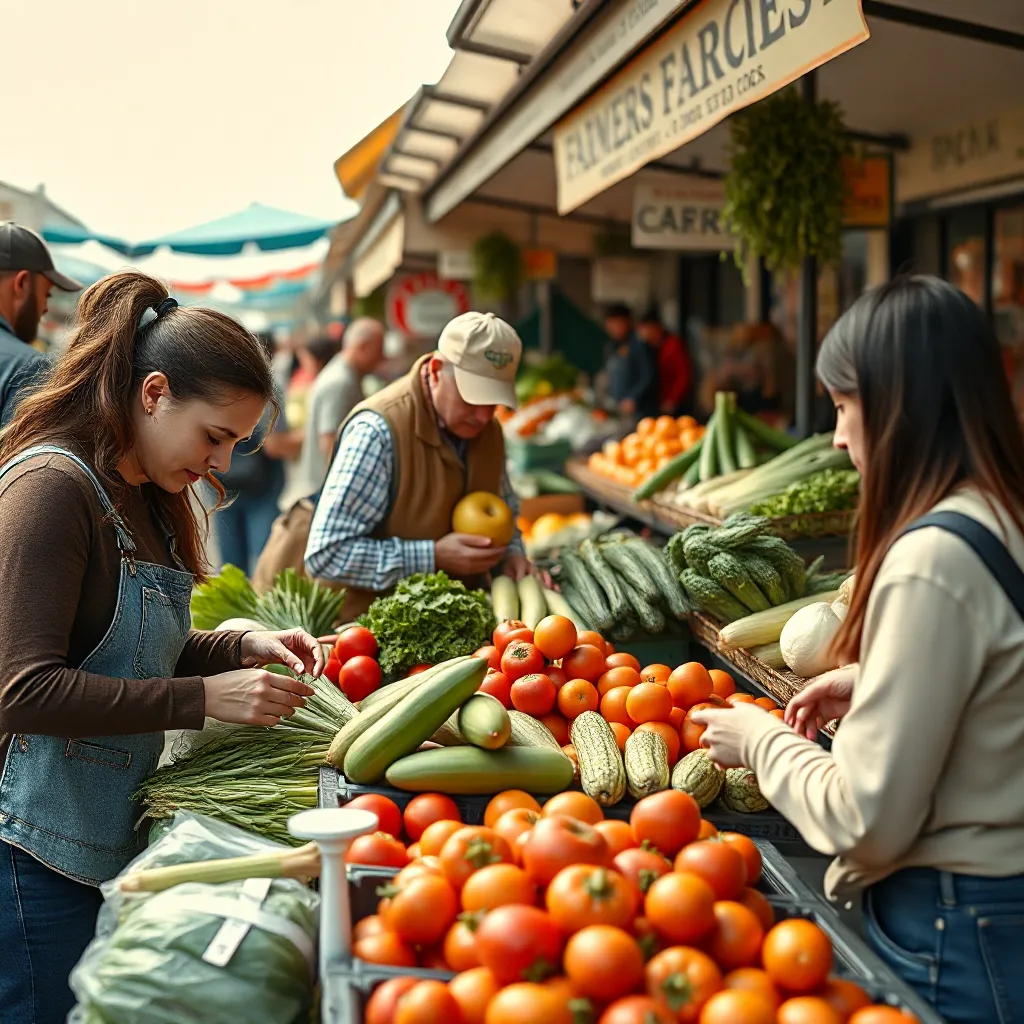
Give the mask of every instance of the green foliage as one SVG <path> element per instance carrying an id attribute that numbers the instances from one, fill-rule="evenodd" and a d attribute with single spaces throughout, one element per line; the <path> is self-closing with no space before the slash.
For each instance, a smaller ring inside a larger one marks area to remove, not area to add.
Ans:
<path id="1" fill-rule="evenodd" d="M 837 262 L 841 254 L 842 228 L 847 185 L 842 160 L 850 151 L 839 106 L 828 101 L 808 103 L 791 87 L 733 115 L 729 122 L 731 167 L 725 179 L 725 223 L 738 240 L 734 255 L 737 266 L 745 271 L 750 254 L 762 255 L 769 270 L 794 270 L 806 256 L 814 256 L 823 263 Z"/>
<path id="2" fill-rule="evenodd" d="M 518 292 L 523 278 L 522 254 L 517 244 L 504 232 L 496 231 L 481 238 L 473 245 L 472 255 L 474 270 L 474 286 L 481 298 L 504 302 L 511 300 Z"/>
<path id="3" fill-rule="evenodd" d="M 368 296 L 356 298 L 353 304 L 352 317 L 370 317 L 381 321 L 385 320 L 385 307 L 386 285 L 382 285 Z"/>

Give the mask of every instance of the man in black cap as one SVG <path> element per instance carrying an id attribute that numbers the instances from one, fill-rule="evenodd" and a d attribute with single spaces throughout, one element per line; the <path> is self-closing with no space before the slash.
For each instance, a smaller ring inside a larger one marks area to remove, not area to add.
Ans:
<path id="1" fill-rule="evenodd" d="M 6 425 L 12 416 L 19 391 L 36 380 L 49 365 L 44 356 L 31 346 L 37 335 L 39 323 L 46 312 L 52 287 L 69 292 L 81 290 L 82 285 L 56 270 L 49 250 L 41 237 L 29 229 L 11 222 L 0 223 L 0 425 Z"/>

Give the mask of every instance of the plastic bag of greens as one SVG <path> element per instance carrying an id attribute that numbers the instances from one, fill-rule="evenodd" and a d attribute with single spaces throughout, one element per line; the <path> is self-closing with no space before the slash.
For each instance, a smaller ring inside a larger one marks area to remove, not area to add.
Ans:
<path id="1" fill-rule="evenodd" d="M 184 883 L 158 893 L 123 893 L 117 877 L 101 886 L 105 900 L 98 919 L 96 936 L 69 979 L 79 1003 L 69 1017 L 70 1024 L 171 1024 L 194 1019 L 209 1024 L 236 1024 L 242 1018 L 249 1024 L 291 1024 L 311 1009 L 316 978 L 316 946 L 319 896 L 298 881 L 289 879 L 260 879 L 216 884 Z M 281 847 L 226 824 L 186 812 L 177 812 L 170 829 L 137 857 L 125 871 L 243 855 Z"/>

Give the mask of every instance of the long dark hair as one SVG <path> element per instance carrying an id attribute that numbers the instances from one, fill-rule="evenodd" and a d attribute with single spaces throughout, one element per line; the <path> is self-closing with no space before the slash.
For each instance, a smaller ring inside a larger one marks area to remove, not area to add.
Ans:
<path id="1" fill-rule="evenodd" d="M 195 307 L 174 307 L 140 327 L 143 315 L 169 297 L 167 288 L 156 279 L 135 271 L 122 271 L 101 280 L 85 291 L 78 304 L 76 322 L 65 350 L 44 382 L 20 402 L 12 422 L 0 435 L 0 465 L 35 444 L 73 441 L 102 477 L 117 488 L 116 469 L 134 445 L 131 405 L 142 381 L 153 371 L 165 374 L 173 398 L 182 401 L 196 398 L 222 403 L 232 389 L 257 395 L 265 402 L 273 400 L 273 379 L 268 357 L 261 343 L 237 321 L 219 311 Z M 155 486 L 147 490 L 147 499 L 156 505 L 176 537 L 178 553 L 186 567 L 202 579 L 207 571 L 203 538 L 191 498 L 191 487 L 173 495 Z M 224 490 L 211 473 L 205 477 L 223 501 Z"/>
<path id="2" fill-rule="evenodd" d="M 850 610 L 835 641 L 836 652 L 845 662 L 858 659 L 870 592 L 886 552 L 905 526 L 924 514 L 964 482 L 972 484 L 992 503 L 1004 508 L 1018 528 L 1024 531 L 1024 438 L 1013 406 L 997 340 L 981 309 L 957 288 L 934 276 L 903 276 L 861 297 L 837 322 L 822 344 L 817 363 L 818 378 L 834 393 L 859 397 L 863 411 L 865 450 L 857 544 L 857 578 Z"/>

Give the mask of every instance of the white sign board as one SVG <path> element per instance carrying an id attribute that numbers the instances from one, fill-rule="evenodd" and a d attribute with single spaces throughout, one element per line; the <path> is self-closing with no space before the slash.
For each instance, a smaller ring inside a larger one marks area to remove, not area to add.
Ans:
<path id="1" fill-rule="evenodd" d="M 710 179 L 693 179 L 685 182 L 666 184 L 640 184 L 633 189 L 632 244 L 636 248 L 708 252 L 730 250 L 735 247 L 735 238 L 724 230 L 722 213 L 725 199 L 722 182 Z"/>
<path id="2" fill-rule="evenodd" d="M 650 297 L 651 287 L 651 273 L 647 261 L 625 257 L 617 258 L 601 258 L 594 260 L 592 272 L 592 298 L 597 303 L 624 303 L 633 308 L 640 308 L 646 305 Z"/>
<path id="3" fill-rule="evenodd" d="M 474 277 L 474 263 L 471 251 L 465 250 L 438 251 L 438 276 L 445 280 L 471 281 Z"/>

